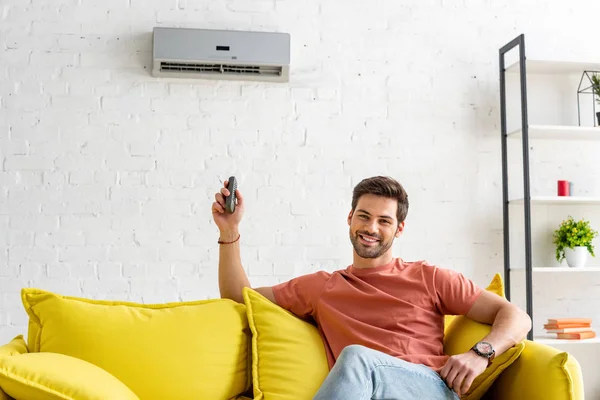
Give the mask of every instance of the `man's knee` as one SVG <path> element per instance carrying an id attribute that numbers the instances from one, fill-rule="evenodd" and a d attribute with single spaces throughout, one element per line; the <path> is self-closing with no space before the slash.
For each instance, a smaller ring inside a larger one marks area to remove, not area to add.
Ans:
<path id="1" fill-rule="evenodd" d="M 340 354 L 338 358 L 338 362 L 342 362 L 346 363 L 355 360 L 364 358 L 367 353 L 372 352 L 372 350 L 362 345 L 353 344 L 345 347 Z"/>

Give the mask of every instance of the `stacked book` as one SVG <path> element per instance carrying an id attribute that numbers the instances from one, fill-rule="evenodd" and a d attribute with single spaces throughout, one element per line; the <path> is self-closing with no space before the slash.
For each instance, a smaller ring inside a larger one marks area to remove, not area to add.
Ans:
<path id="1" fill-rule="evenodd" d="M 558 339 L 587 339 L 596 337 L 596 334 L 591 327 L 592 320 L 588 318 L 564 318 L 560 319 L 548 319 L 548 322 L 544 326 L 547 332 L 552 334 L 556 333 Z"/>

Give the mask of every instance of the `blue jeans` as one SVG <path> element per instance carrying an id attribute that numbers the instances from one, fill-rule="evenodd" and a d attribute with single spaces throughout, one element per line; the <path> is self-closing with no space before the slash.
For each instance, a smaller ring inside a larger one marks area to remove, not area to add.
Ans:
<path id="1" fill-rule="evenodd" d="M 313 400 L 438 400 L 459 400 L 458 394 L 452 391 L 434 370 L 424 365 L 411 363 L 360 345 L 350 345 L 343 350 Z"/>

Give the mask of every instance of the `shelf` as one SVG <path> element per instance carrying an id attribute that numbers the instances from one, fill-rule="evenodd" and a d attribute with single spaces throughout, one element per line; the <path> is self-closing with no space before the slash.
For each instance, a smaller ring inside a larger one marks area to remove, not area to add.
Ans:
<path id="1" fill-rule="evenodd" d="M 563 205 L 580 205 L 584 204 L 589 205 L 600 205 L 600 197 L 589 197 L 567 196 L 532 196 L 531 199 L 531 203 L 540 204 Z M 517 199 L 513 199 L 508 202 L 511 204 L 524 204 L 524 198 L 519 198 Z"/>
<path id="2" fill-rule="evenodd" d="M 600 338 L 580 339 L 575 340 L 571 339 L 556 339 L 555 336 L 535 336 L 533 341 L 540 343 L 549 345 L 570 344 L 580 345 L 589 344 L 600 344 Z"/>
<path id="3" fill-rule="evenodd" d="M 500 48 L 501 63 L 506 67 L 501 71 L 500 88 L 501 93 L 506 94 L 507 90 L 520 94 L 520 99 L 527 100 L 527 86 L 533 84 L 533 89 L 547 88 L 548 80 L 559 89 L 566 87 L 577 88 L 577 84 L 585 71 L 600 71 L 600 57 L 596 56 L 589 62 L 568 61 L 528 58 L 525 54 L 525 35 L 521 34 Z M 519 96 L 501 96 L 502 117 L 499 122 L 506 127 L 506 113 L 516 111 L 527 128 L 529 144 L 542 140 L 551 140 L 546 144 L 554 148 L 549 150 L 558 152 L 564 151 L 562 142 L 571 141 L 574 145 L 587 147 L 594 146 L 594 141 L 600 144 L 600 127 L 586 126 L 567 126 L 562 124 L 577 124 L 577 120 L 561 121 L 554 125 L 540 121 L 531 120 L 526 107 L 519 107 Z M 535 322 L 537 312 L 530 300 L 534 295 L 533 287 L 537 279 L 557 277 L 552 279 L 560 287 L 563 279 L 580 277 L 593 285 L 593 273 L 600 273 L 600 266 L 582 268 L 552 267 L 555 262 L 535 263 L 537 267 L 532 269 L 534 279 L 526 279 L 524 283 L 526 306 L 526 311 Z M 507 202 L 511 205 L 522 205 L 526 203 L 537 207 L 541 205 L 546 207 L 569 206 L 575 209 L 592 206 L 600 205 L 600 193 L 591 193 L 578 192 L 581 196 L 558 197 L 554 188 L 539 196 L 528 191 L 521 194 L 517 193 Z M 597 346 L 600 342 L 600 338 L 577 340 L 557 339 L 555 334 L 545 334 L 540 330 L 539 335 L 532 336 L 533 332 L 529 332 L 527 336 L 538 342 L 556 347 L 579 346 L 592 344 Z M 513 145 L 506 146 L 508 141 L 523 140 L 523 129 L 515 129 L 521 126 L 510 122 L 510 131 L 502 138 L 503 142 L 502 162 L 503 172 L 502 183 L 506 189 L 508 182 L 507 165 Z M 525 157 L 520 157 L 523 164 L 525 187 L 529 188 L 532 177 Z M 526 66 L 527 80 L 519 81 L 522 64 L 514 55 L 515 48 L 519 51 Z M 518 263 L 524 268 L 513 268 L 515 279 L 520 280 L 527 271 L 524 263 Z M 553 107 L 557 100 L 553 97 L 545 99 L 543 90 L 539 95 L 543 108 L 545 101 Z M 520 246 L 526 253 L 531 252 L 533 245 L 532 240 L 528 240 Z M 531 215 L 527 212 L 523 221 L 526 232 L 531 226 Z M 511 233 L 507 229 L 502 232 L 505 243 L 512 243 Z M 583 351 L 598 349 L 584 346 Z M 583 273 L 589 275 L 571 275 L 574 273 Z M 552 296 L 552 287 L 546 289 Z M 502 216 L 508 220 L 508 212 Z M 548 273 L 559 273 L 563 275 L 552 275 Z M 511 57 L 506 57 L 508 52 L 512 53 Z M 509 99 L 517 101 L 512 105 Z M 598 316 L 598 311 L 590 317 Z M 561 308 L 570 308 L 563 304 Z M 565 310 L 571 314 L 574 310 Z M 549 108 L 550 112 L 556 111 Z"/>
<path id="4" fill-rule="evenodd" d="M 526 64 L 527 74 L 581 74 L 585 71 L 600 71 L 600 62 L 571 62 L 563 61 L 543 60 L 527 59 Z M 510 74 L 519 74 L 520 62 L 518 61 L 506 68 L 506 72 Z"/>
<path id="5" fill-rule="evenodd" d="M 548 273 L 583 273 L 596 272 L 600 272 L 600 267 L 583 267 L 579 268 L 563 267 L 534 267 L 531 272 Z M 526 268 L 519 267 L 515 268 L 511 268 L 511 271 L 515 271 L 524 272 Z"/>
<path id="6" fill-rule="evenodd" d="M 529 125 L 529 139 L 562 140 L 583 140 L 600 141 L 600 127 L 561 126 L 557 125 Z M 507 134 L 507 138 L 513 138 L 520 139 L 522 135 L 522 129 L 517 129 Z"/>

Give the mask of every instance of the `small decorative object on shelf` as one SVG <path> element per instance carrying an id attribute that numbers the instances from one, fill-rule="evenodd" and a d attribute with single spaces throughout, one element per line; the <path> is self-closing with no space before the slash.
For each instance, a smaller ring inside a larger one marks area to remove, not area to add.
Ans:
<path id="1" fill-rule="evenodd" d="M 553 234 L 553 242 L 556 246 L 556 257 L 557 261 L 561 262 L 566 258 L 569 267 L 584 267 L 588 252 L 595 258 L 594 247 L 592 243 L 593 239 L 598 235 L 598 232 L 592 229 L 589 222 L 584 220 L 574 221 L 573 217 L 569 216 L 567 220 L 563 221 L 560 226 Z"/>
<path id="2" fill-rule="evenodd" d="M 578 122 L 581 127 L 581 111 L 580 94 L 592 94 L 592 105 L 593 111 L 596 116 L 598 125 L 596 125 L 596 120 L 594 120 L 594 126 L 600 126 L 600 111 L 597 112 L 595 104 L 597 101 L 600 106 L 600 71 L 584 71 L 581 77 L 579 85 L 577 94 L 578 102 Z"/>
<path id="3" fill-rule="evenodd" d="M 557 183 L 557 195 L 562 197 L 563 196 L 570 196 L 570 185 L 569 181 L 565 180 L 558 180 Z"/>

